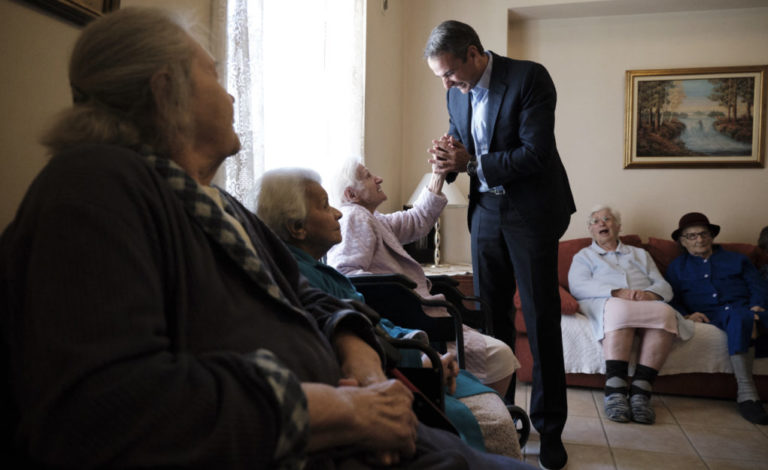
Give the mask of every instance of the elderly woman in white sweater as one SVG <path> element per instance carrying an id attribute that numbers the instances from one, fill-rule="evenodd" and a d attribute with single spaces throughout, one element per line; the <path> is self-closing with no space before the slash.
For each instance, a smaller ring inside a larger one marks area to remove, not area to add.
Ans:
<path id="1" fill-rule="evenodd" d="M 687 340 L 693 335 L 693 325 L 665 302 L 672 299 L 672 289 L 657 268 L 649 253 L 644 249 L 622 244 L 619 238 L 621 223 L 620 213 L 607 206 L 599 205 L 591 211 L 587 225 L 594 242 L 575 255 L 568 275 L 570 291 L 579 302 L 580 310 L 590 319 L 596 339 L 602 342 L 606 365 L 605 408 L 607 418 L 619 422 L 633 421 L 644 424 L 655 423 L 655 413 L 650 404 L 652 385 L 660 369 L 666 360 L 676 338 Z M 628 382 L 628 365 L 635 336 L 639 339 L 637 362 L 631 386 Z"/>

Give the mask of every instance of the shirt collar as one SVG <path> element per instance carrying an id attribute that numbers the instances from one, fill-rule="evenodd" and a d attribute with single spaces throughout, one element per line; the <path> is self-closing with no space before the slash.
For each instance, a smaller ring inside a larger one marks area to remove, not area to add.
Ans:
<path id="1" fill-rule="evenodd" d="M 492 68 L 493 62 L 493 57 L 491 53 L 486 51 L 485 53 L 488 57 L 488 62 L 486 67 L 480 79 L 473 88 L 473 92 L 477 88 L 481 88 L 484 90 L 488 90 L 490 82 Z"/>
<path id="2" fill-rule="evenodd" d="M 617 246 L 616 250 L 612 251 L 606 250 L 597 244 L 597 242 L 593 240 L 591 245 L 591 249 L 597 253 L 602 256 L 608 253 L 613 253 L 626 254 L 629 252 L 629 248 L 625 245 L 619 240 Z"/>

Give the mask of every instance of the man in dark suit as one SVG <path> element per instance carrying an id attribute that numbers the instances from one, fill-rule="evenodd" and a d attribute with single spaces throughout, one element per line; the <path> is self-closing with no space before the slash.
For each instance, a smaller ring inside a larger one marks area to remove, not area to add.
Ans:
<path id="1" fill-rule="evenodd" d="M 557 276 L 557 242 L 566 229 L 575 207 L 566 173 L 556 148 L 554 135 L 555 87 L 546 69 L 540 64 L 506 58 L 484 50 L 476 33 L 470 26 L 456 21 L 445 21 L 432 30 L 424 53 L 429 66 L 446 88 L 450 125 L 448 134 L 433 141 L 431 162 L 452 181 L 460 171 L 470 175 L 470 199 L 468 217 L 471 238 L 475 292 L 491 304 L 495 335 L 512 346 L 515 338 L 513 296 L 516 279 L 520 293 L 533 359 L 533 384 L 530 410 L 532 422 L 541 435 L 540 466 L 549 469 L 565 468 L 568 456 L 560 438 L 567 414 L 567 405 L 560 322 L 560 306 Z"/>

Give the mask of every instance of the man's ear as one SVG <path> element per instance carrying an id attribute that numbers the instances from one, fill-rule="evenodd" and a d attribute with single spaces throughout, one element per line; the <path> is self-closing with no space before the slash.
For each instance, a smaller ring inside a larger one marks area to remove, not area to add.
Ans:
<path id="1" fill-rule="evenodd" d="M 293 221 L 295 222 L 286 224 L 286 228 L 293 239 L 298 240 L 302 240 L 306 239 L 307 234 L 306 230 L 302 221 Z"/>
<path id="2" fill-rule="evenodd" d="M 474 61 L 474 60 L 479 57 L 483 55 L 475 45 L 471 45 L 467 47 L 467 52 L 465 57 L 465 61 L 470 60 Z"/>
<path id="3" fill-rule="evenodd" d="M 344 197 L 347 201 L 355 203 L 359 202 L 359 200 L 356 192 L 353 188 L 349 187 L 347 187 L 344 191 Z"/>

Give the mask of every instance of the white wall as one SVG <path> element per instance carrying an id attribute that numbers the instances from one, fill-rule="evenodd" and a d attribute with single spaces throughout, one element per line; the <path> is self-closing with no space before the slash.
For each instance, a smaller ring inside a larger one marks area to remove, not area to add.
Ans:
<path id="1" fill-rule="evenodd" d="M 0 0 L 0 64 L 0 107 L 3 111 L 0 124 L 0 232 L 10 223 L 29 185 L 48 160 L 45 148 L 38 143 L 39 137 L 55 114 L 72 104 L 67 75 L 68 58 L 82 27 L 19 0 Z M 207 29 L 212 0 L 168 0 L 162 4 L 187 11 L 191 19 L 199 22 L 201 32 Z M 148 0 L 121 0 L 122 7 L 137 5 L 155 5 L 159 2 Z"/>
<path id="2" fill-rule="evenodd" d="M 556 135 L 561 156 L 568 171 L 578 209 L 564 238 L 585 237 L 584 219 L 589 208 L 597 202 L 612 203 L 625 214 L 624 232 L 667 238 L 684 212 L 695 210 L 706 212 L 714 222 L 723 225 L 720 240 L 755 242 L 760 229 L 768 223 L 768 169 L 623 169 L 624 71 L 630 69 L 726 65 L 768 64 L 768 8 L 628 14 L 633 8 L 648 11 L 649 6 L 659 9 L 699 8 L 703 3 L 679 0 L 664 2 L 629 1 L 533 0 L 467 2 L 458 0 L 412 0 L 404 2 L 402 176 L 401 200 L 405 200 L 421 174 L 427 170 L 425 151 L 431 139 L 446 131 L 448 119 L 443 90 L 420 56 L 431 28 L 445 19 L 458 19 L 476 28 L 485 47 L 508 56 L 540 61 L 550 70 L 558 90 Z M 450 209 L 444 213 L 444 261 L 465 263 L 470 257 L 464 210 Z M 598 13 L 603 5 L 615 16 L 581 16 L 580 12 Z M 507 12 L 511 9 L 517 18 L 530 18 L 509 24 Z M 578 17 L 538 19 L 542 16 L 560 16 L 563 11 Z M 457 181 L 466 191 L 467 183 L 465 174 Z M 708 9 L 722 4 L 706 2 Z"/>
<path id="3" fill-rule="evenodd" d="M 26 4 L 8 0 L 0 2 L 0 94 L 0 107 L 3 111 L 0 120 L 0 229 L 4 229 L 11 221 L 28 186 L 47 160 L 45 150 L 37 141 L 45 125 L 53 115 L 70 104 L 71 100 L 67 77 L 67 62 L 69 53 L 80 29 L 74 25 Z"/>
<path id="4" fill-rule="evenodd" d="M 624 213 L 624 233 L 638 233 L 642 236 L 668 237 L 682 214 L 691 211 L 703 211 L 715 223 L 722 225 L 721 240 L 756 242 L 760 229 L 768 223 L 768 169 L 623 169 L 624 143 L 625 71 L 631 69 L 649 69 L 768 64 L 768 8 L 539 20 L 511 23 L 508 53 L 512 57 L 523 57 L 546 64 L 557 86 L 559 98 L 556 119 L 556 134 L 561 155 L 568 171 L 578 210 L 565 238 L 583 236 L 586 232 L 583 222 L 590 207 L 599 202 L 610 202 Z"/>
<path id="5" fill-rule="evenodd" d="M 399 0 L 390 0 L 386 11 L 382 9 L 383 0 L 367 0 L 365 103 L 364 147 L 365 161 L 372 173 L 384 178 L 383 189 L 390 199 L 380 206 L 381 211 L 387 212 L 400 209 L 403 200 L 400 196 L 402 184 L 400 176 L 402 160 L 402 101 L 404 83 L 402 54 L 403 44 L 403 3 Z"/>

